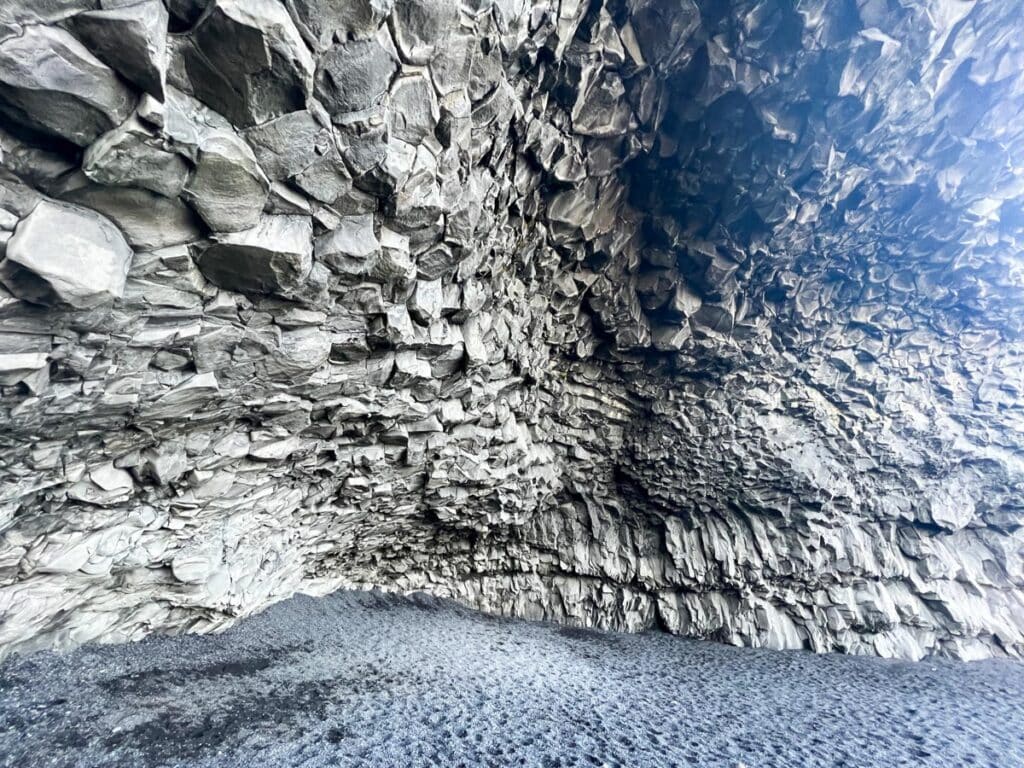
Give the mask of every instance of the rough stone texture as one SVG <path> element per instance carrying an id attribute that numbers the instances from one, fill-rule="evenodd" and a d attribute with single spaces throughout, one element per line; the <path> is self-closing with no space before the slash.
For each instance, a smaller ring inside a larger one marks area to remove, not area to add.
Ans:
<path id="1" fill-rule="evenodd" d="M 133 95 L 118 79 L 115 73 L 94 56 L 73 36 L 61 28 L 30 25 L 0 40 L 0 107 L 6 116 L 25 127 L 47 132 L 80 146 L 86 146 L 102 133 L 125 119 L 134 107 Z"/>
<path id="2" fill-rule="evenodd" d="M 163 99 L 168 59 L 167 35 L 169 14 L 162 0 L 100 0 L 101 9 L 76 15 L 72 19 L 75 31 L 94 53 L 129 80 L 158 99 Z"/>
<path id="3" fill-rule="evenodd" d="M 117 768 L 159 766 L 218 768 L 314 768 L 329 766 L 448 768 L 454 766 L 591 768 L 595 766 L 815 768 L 908 766 L 934 768 L 1006 768 L 1024 763 L 1024 664 L 999 658 L 968 664 L 938 658 L 920 663 L 865 657 L 767 651 L 648 633 L 629 635 L 483 615 L 430 596 L 341 591 L 324 597 L 294 596 L 218 635 L 153 636 L 140 643 L 83 647 L 67 653 L 39 653 L 11 658 L 0 664 L 0 767 L 59 765 L 63 768 Z"/>
<path id="4" fill-rule="evenodd" d="M 20 221 L 5 247 L 5 258 L 0 265 L 0 280 L 12 294 L 28 302 L 45 305 L 64 303 L 80 309 L 89 309 L 122 296 L 133 253 L 120 231 L 108 220 L 90 210 L 41 200 L 30 214 Z"/>
<path id="5" fill-rule="evenodd" d="M 1018 9 L 1001 2 L 846 3 L 811 0 L 516 2 L 251 2 L 171 2 L 165 92 L 140 95 L 73 37 L 81 14 L 95 37 L 97 3 L 16 4 L 0 13 L 0 242 L 11 242 L 37 207 L 53 197 L 97 210 L 121 229 L 134 252 L 123 294 L 111 307 L 44 306 L 0 293 L 0 649 L 134 639 L 154 630 L 212 631 L 297 590 L 359 585 L 428 590 L 491 611 L 625 630 L 652 627 L 739 644 L 910 657 L 1018 655 L 1024 650 L 1024 379 L 1021 152 L 1024 40 Z"/>

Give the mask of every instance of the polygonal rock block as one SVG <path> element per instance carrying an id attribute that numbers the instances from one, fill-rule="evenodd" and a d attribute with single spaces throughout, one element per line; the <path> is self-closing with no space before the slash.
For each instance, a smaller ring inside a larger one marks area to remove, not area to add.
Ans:
<path id="1" fill-rule="evenodd" d="M 168 198 L 145 189 L 127 186 L 108 186 L 97 184 L 84 184 L 61 194 L 60 199 L 95 210 L 115 223 L 133 249 L 140 251 L 148 251 L 174 245 L 196 241 L 202 237 L 202 223 L 191 209 L 177 198 Z"/>
<path id="2" fill-rule="evenodd" d="M 439 110 L 433 86 L 430 80 L 421 74 L 416 73 L 399 77 L 391 89 L 391 98 L 389 114 L 392 136 L 417 146 L 427 135 L 433 135 L 439 119 Z"/>
<path id="3" fill-rule="evenodd" d="M 188 164 L 180 155 L 163 149 L 160 139 L 150 131 L 137 118 L 131 118 L 122 125 L 103 135 L 89 147 L 83 157 L 82 170 L 91 179 L 97 183 L 116 186 L 140 187 L 168 197 L 175 197 L 182 191 L 190 171 Z"/>
<path id="4" fill-rule="evenodd" d="M 65 204 L 43 201 L 19 224 L 7 245 L 6 258 L 0 265 L 0 279 L 12 294 L 26 301 L 46 305 L 64 303 L 80 309 L 92 308 L 122 296 L 133 253 L 120 231 L 108 220 L 93 211 Z"/>
<path id="5" fill-rule="evenodd" d="M 115 7 L 79 14 L 71 20 L 76 34 L 96 56 L 118 71 L 121 75 L 158 99 L 163 101 L 168 61 L 167 37 L 169 14 L 162 0 L 140 0 L 131 4 L 119 4 Z"/>
<path id="6" fill-rule="evenodd" d="M 300 173 L 315 163 L 319 156 L 330 151 L 332 143 L 330 132 L 316 120 L 312 112 L 304 110 L 290 113 L 245 131 L 243 136 L 255 153 L 261 168 L 271 179 L 278 180 L 288 178 Z"/>
<path id="7" fill-rule="evenodd" d="M 258 225 L 246 231 L 216 236 L 215 242 L 204 250 L 199 257 L 199 267 L 206 277 L 221 287 L 246 293 L 263 294 L 280 294 L 294 291 L 303 283 L 312 268 L 312 219 L 305 216 L 278 215 L 263 217 Z"/>
<path id="8" fill-rule="evenodd" d="M 333 231 L 319 238 L 316 243 L 316 258 L 338 274 L 347 277 L 362 277 L 370 269 L 380 249 L 380 244 L 374 230 L 374 218 L 372 214 L 343 217 L 338 227 Z"/>
<path id="9" fill-rule="evenodd" d="M 184 189 L 184 198 L 207 224 L 216 232 L 238 232 L 257 225 L 269 193 L 269 183 L 259 166 L 251 149 L 242 139 L 228 132 L 218 132 L 201 139 L 196 155 L 196 168 Z"/>
<path id="10" fill-rule="evenodd" d="M 300 32 L 312 49 L 324 52 L 335 40 L 364 39 L 373 36 L 391 11 L 394 0 L 302 0 L 285 0 Z"/>
<path id="11" fill-rule="evenodd" d="M 402 58 L 413 64 L 428 64 L 458 26 L 459 11 L 458 4 L 449 0 L 398 0 L 393 13 L 394 37 Z"/>
<path id="12" fill-rule="evenodd" d="M 316 95 L 333 117 L 363 110 L 375 105 L 386 92 L 392 76 L 397 68 L 397 63 L 390 52 L 374 39 L 342 43 L 330 48 L 321 59 L 316 75 Z"/>
<path id="13" fill-rule="evenodd" d="M 197 97 L 227 117 L 236 125 L 248 127 L 303 108 L 312 85 L 314 62 L 291 18 L 283 5 L 273 0 L 215 0 L 202 16 L 191 33 L 191 46 L 184 49 L 185 66 Z"/>
<path id="14" fill-rule="evenodd" d="M 38 26 L 26 26 L 20 36 L 0 41 L 0 109 L 18 122 L 57 136 L 80 146 L 87 146 L 100 135 L 118 125 L 132 112 L 137 100 L 111 69 L 93 55 L 76 39 L 62 28 Z"/>

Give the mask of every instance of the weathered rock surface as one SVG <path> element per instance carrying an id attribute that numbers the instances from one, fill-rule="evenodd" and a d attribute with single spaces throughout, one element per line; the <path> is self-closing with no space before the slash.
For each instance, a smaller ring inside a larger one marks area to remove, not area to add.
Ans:
<path id="1" fill-rule="evenodd" d="M 89 309 L 122 296 L 133 253 L 120 231 L 107 219 L 88 209 L 42 201 L 18 225 L 6 244 L 5 257 L 0 263 L 0 280 L 12 294 L 28 302 L 46 305 L 65 303 L 79 309 Z"/>
<path id="2" fill-rule="evenodd" d="M 1020 655 L 1024 650 L 1024 340 L 1019 116 L 1024 109 L 1023 24 L 1012 3 L 659 2 L 648 0 L 518 3 L 357 0 L 172 0 L 164 17 L 152 3 L 69 1 L 0 8 L 0 332 L 0 650 L 135 638 L 157 629 L 213 630 L 295 591 L 361 585 L 432 590 L 486 610 L 619 629 L 652 627 L 739 644 L 907 657 Z"/>
<path id="3" fill-rule="evenodd" d="M 314 65 L 312 57 L 284 6 L 276 0 L 212 0 L 189 34 L 189 45 L 183 50 L 190 85 L 199 98 L 240 126 L 254 125 L 303 107 L 305 98 L 310 92 Z"/>
<path id="4" fill-rule="evenodd" d="M 134 97 L 112 70 L 95 57 L 72 35 L 58 27 L 31 25 L 0 41 L 0 110 L 16 123 L 54 135 L 81 146 L 86 146 L 102 133 L 120 123 L 134 107 Z"/>
<path id="5" fill-rule="evenodd" d="M 72 17 L 75 33 L 94 53 L 128 80 L 158 99 L 163 100 L 169 56 L 167 41 L 169 14 L 162 0 L 101 0 L 101 9 L 78 14 Z"/>
<path id="6" fill-rule="evenodd" d="M 217 236 L 212 244 L 204 249 L 198 259 L 199 268 L 215 284 L 237 291 L 260 293 L 281 293 L 297 288 L 312 269 L 312 221 L 308 216 L 266 216 L 255 226 L 245 231 Z"/>

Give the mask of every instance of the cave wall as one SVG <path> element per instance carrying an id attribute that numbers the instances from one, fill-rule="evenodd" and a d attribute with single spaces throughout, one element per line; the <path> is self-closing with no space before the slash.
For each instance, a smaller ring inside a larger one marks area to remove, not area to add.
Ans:
<path id="1" fill-rule="evenodd" d="M 1010 3 L 980 2 L 563 0 L 529 4 L 515 0 L 16 0 L 0 8 L 0 543 L 0 651 L 135 639 L 153 631 L 214 631 L 291 593 L 357 586 L 430 590 L 488 611 L 632 631 L 651 627 L 738 644 L 906 657 L 1019 655 L 1024 647 L 1024 452 L 1021 234 L 1024 25 Z"/>

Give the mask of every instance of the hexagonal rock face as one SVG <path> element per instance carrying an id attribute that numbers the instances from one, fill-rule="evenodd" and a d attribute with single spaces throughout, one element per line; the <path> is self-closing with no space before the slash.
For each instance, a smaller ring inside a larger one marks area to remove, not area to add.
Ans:
<path id="1" fill-rule="evenodd" d="M 258 165 L 252 149 L 241 139 L 229 133 L 217 132 L 202 138 L 196 152 L 196 167 L 184 188 L 184 198 L 210 227 L 216 232 L 237 232 L 256 226 L 269 192 L 269 183 Z"/>
<path id="2" fill-rule="evenodd" d="M 203 250 L 199 258 L 199 267 L 211 281 L 227 289 L 251 294 L 285 294 L 298 288 L 308 275 L 312 265 L 312 223 L 310 217 L 279 215 L 264 217 L 257 226 L 244 231 L 215 237 L 215 242 Z"/>
<path id="3" fill-rule="evenodd" d="M 316 94 L 330 113 L 335 116 L 366 109 L 374 105 L 383 96 L 398 65 L 389 51 L 375 39 L 341 43 L 328 50 L 322 58 L 316 76 Z"/>
<path id="4" fill-rule="evenodd" d="M 0 280 L 13 294 L 26 301 L 47 305 L 64 303 L 79 309 L 93 308 L 122 296 L 133 252 L 118 229 L 109 220 L 90 210 L 70 205 L 42 201 L 17 227 L 12 238 L 7 243 L 6 258 L 0 265 Z"/>

